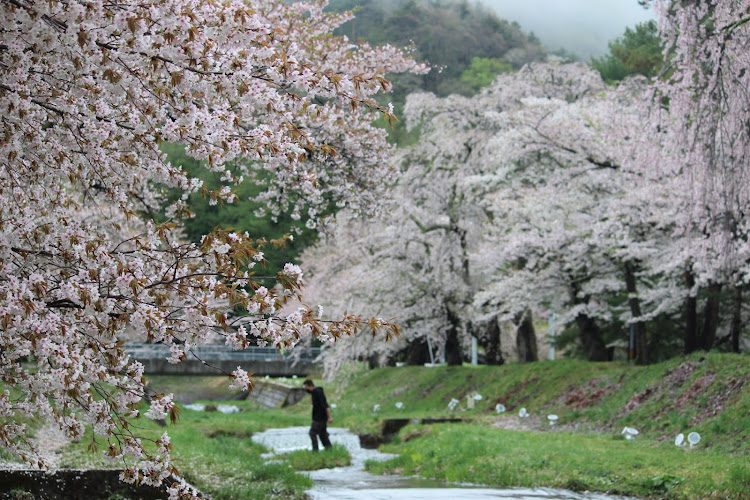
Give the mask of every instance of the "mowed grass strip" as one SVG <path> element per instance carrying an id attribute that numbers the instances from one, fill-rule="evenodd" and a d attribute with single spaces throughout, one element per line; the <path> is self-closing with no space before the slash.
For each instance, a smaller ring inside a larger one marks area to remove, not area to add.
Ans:
<path id="1" fill-rule="evenodd" d="M 400 440 L 384 447 L 384 451 L 400 454 L 398 458 L 383 462 L 368 462 L 368 470 L 378 473 L 396 473 L 457 482 L 499 486 L 554 487 L 582 491 L 596 491 L 649 498 L 700 499 L 750 499 L 750 468 L 746 455 L 716 455 L 695 449 L 678 448 L 671 444 L 658 444 L 641 440 L 628 441 L 616 435 L 581 435 L 564 432 L 537 432 L 515 431 L 470 424 L 438 424 L 425 426 L 410 426 L 401 431 Z"/>
<path id="2" fill-rule="evenodd" d="M 299 450 L 287 453 L 277 455 L 275 458 L 289 462 L 293 468 L 298 471 L 310 471 L 338 467 L 343 467 L 351 465 L 351 456 L 345 447 L 339 444 L 334 444 L 330 449 L 322 449 L 318 452 L 313 452 L 310 450 Z"/>

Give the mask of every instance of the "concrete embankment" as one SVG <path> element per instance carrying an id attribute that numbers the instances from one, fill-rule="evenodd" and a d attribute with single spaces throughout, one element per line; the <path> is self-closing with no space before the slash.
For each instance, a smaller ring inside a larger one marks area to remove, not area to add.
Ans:
<path id="1" fill-rule="evenodd" d="M 254 390 L 248 394 L 247 399 L 256 402 L 260 408 L 280 408 L 289 406 L 298 402 L 304 398 L 306 394 L 305 390 L 301 387 L 293 387 L 282 384 L 269 379 L 261 379 L 255 381 Z"/>
<path id="2" fill-rule="evenodd" d="M 115 498 L 135 498 L 146 500 L 169 499 L 167 488 L 173 481 L 168 478 L 161 487 L 156 487 L 123 483 L 119 478 L 121 470 L 94 470 L 60 469 L 49 473 L 44 471 L 36 470 L 10 470 L 0 470 L 0 498 L 30 498 L 50 500 Z"/>

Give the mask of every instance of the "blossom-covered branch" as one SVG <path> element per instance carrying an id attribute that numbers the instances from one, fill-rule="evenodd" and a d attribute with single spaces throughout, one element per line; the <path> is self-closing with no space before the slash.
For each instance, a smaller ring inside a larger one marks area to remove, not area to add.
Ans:
<path id="1" fill-rule="evenodd" d="M 144 394 L 143 366 L 129 360 L 121 345 L 125 334 L 145 341 L 169 344 L 175 363 L 217 331 L 238 349 L 248 344 L 247 334 L 279 346 L 290 346 L 307 334 L 331 339 L 366 328 L 398 330 L 387 322 L 350 316 L 332 323 L 320 322 L 308 308 L 284 318 L 278 312 L 286 300 L 299 298 L 303 272 L 291 264 L 277 275 L 278 286 L 268 290 L 254 279 L 254 266 L 263 261 L 264 243 L 235 232 L 216 230 L 195 246 L 179 239 L 179 217 L 190 216 L 187 197 L 196 192 L 229 204 L 237 198 L 230 185 L 253 181 L 257 171 L 273 178 L 265 198 L 273 210 L 305 211 L 314 226 L 331 202 L 365 213 L 375 213 L 393 171 L 383 159 L 391 153 L 383 131 L 372 126 L 372 113 L 391 113 L 372 100 L 375 93 L 391 90 L 385 73 L 427 71 L 397 48 L 356 45 L 330 32 L 350 16 L 323 12 L 324 2 L 292 3 L 271 0 L 212 2 L 205 0 L 54 2 L 4 0 L 0 5 L 4 19 L 0 34 L 0 377 L 17 391 L 0 396 L 0 443 L 36 465 L 46 465 L 25 438 L 25 429 L 16 417 L 42 417 L 57 423 L 69 438 L 81 438 L 85 422 L 94 425 L 95 434 L 110 440 L 107 455 L 117 460 L 135 458 L 124 479 L 157 483 L 173 472 L 167 436 L 147 448 L 128 427 Z M 169 162 L 159 146 L 165 142 L 184 144 L 188 154 L 219 174 L 230 187 L 208 192 L 199 180 Z M 153 400 L 148 417 L 176 416 L 169 394 Z M 232 308 L 242 311 L 242 326 L 232 325 L 226 313 Z M 163 209 L 170 222 L 158 223 L 147 216 Z M 182 193 L 169 204 L 166 191 Z M 235 379 L 246 385 L 246 374 L 236 372 Z"/>

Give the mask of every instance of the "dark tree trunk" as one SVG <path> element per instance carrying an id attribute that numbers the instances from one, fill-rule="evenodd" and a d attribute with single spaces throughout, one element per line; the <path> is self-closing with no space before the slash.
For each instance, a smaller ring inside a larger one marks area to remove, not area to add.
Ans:
<path id="1" fill-rule="evenodd" d="M 697 350 L 698 346 L 697 317 L 697 298 L 690 293 L 695 284 L 695 280 L 691 270 L 685 270 L 685 284 L 688 291 L 688 295 L 685 300 L 685 317 L 686 321 L 684 341 L 684 349 L 686 355 Z"/>
<path id="2" fill-rule="evenodd" d="M 711 282 L 708 287 L 708 295 L 704 310 L 704 324 L 701 332 L 700 341 L 700 348 L 707 351 L 711 349 L 715 341 L 719 322 L 719 317 L 720 297 L 722 286 L 723 285 Z"/>
<path id="3" fill-rule="evenodd" d="M 603 340 L 601 332 L 594 319 L 584 313 L 580 313 L 576 318 L 576 322 L 579 332 L 579 338 L 583 346 L 589 361 L 608 361 L 609 359 L 606 347 Z M 575 281 L 571 280 L 571 297 L 574 304 L 588 304 L 590 297 L 579 297 L 579 286 Z"/>
<path id="4" fill-rule="evenodd" d="M 518 352 L 518 358 L 519 362 L 531 362 L 538 361 L 538 354 L 535 330 L 533 324 L 533 319 L 530 310 L 526 309 L 516 315 L 515 322 L 517 325 L 516 344 Z"/>
<path id="5" fill-rule="evenodd" d="M 739 353 L 740 349 L 739 338 L 740 340 L 741 320 L 742 296 L 742 290 L 741 286 L 737 286 L 734 288 L 733 309 L 730 330 L 730 340 L 732 352 Z"/>
<path id="6" fill-rule="evenodd" d="M 490 365 L 500 365 L 504 364 L 501 348 L 501 331 L 497 319 L 495 318 L 479 326 L 475 326 L 478 339 L 485 350 L 485 364 Z"/>
<path id="7" fill-rule="evenodd" d="M 446 338 L 445 349 L 446 362 L 450 366 L 460 366 L 463 361 L 462 351 L 459 339 L 459 333 L 460 323 L 458 318 L 449 310 L 447 314 L 449 327 Z"/>
<path id="8" fill-rule="evenodd" d="M 646 366 L 649 362 L 649 354 L 646 325 L 643 321 L 633 323 L 635 342 L 635 351 L 637 364 Z M 635 272 L 632 263 L 628 262 L 624 265 L 626 288 L 629 297 L 628 300 L 632 317 L 640 317 L 642 313 L 640 305 L 640 301 L 637 295 Z"/>
<path id="9" fill-rule="evenodd" d="M 594 319 L 584 314 L 579 314 L 576 318 L 576 323 L 579 330 L 579 336 L 585 350 L 588 361 L 608 361 L 607 351 L 599 328 Z"/>
<path id="10" fill-rule="evenodd" d="M 367 359 L 368 365 L 370 369 L 375 369 L 380 367 L 380 356 L 377 354 L 373 354 L 367 357 Z"/>
<path id="11" fill-rule="evenodd" d="M 428 345 L 425 339 L 420 339 L 411 342 L 406 348 L 405 361 L 408 365 L 423 365 L 430 362 L 430 358 Z"/>

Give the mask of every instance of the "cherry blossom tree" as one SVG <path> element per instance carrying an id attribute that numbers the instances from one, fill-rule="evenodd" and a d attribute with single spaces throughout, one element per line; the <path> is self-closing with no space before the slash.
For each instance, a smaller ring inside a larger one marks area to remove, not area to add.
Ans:
<path id="1" fill-rule="evenodd" d="M 681 325 L 695 288 L 684 281 L 684 269 L 695 255 L 689 241 L 694 235 L 678 224 L 686 203 L 684 179 L 658 171 L 644 172 L 639 137 L 648 114 L 642 103 L 649 100 L 650 83 L 642 77 L 628 79 L 617 87 L 606 87 L 595 72 L 583 65 L 533 64 L 514 74 L 504 75 L 475 98 L 452 97 L 441 99 L 429 94 L 411 95 L 405 111 L 410 124 L 422 127 L 419 144 L 402 151 L 396 159 L 403 173 L 394 191 L 395 205 L 382 221 L 353 229 L 346 222 L 337 227 L 335 243 L 307 252 L 303 261 L 313 270 L 324 270 L 312 277 L 318 301 L 333 304 L 332 312 L 357 307 L 381 308 L 405 326 L 401 343 L 417 345 L 429 338 L 432 345 L 448 345 L 450 335 L 455 335 L 459 353 L 467 347 L 470 334 L 483 338 L 486 354 L 496 351 L 497 321 L 515 326 L 518 354 L 533 353 L 536 340 L 531 319 L 553 308 L 560 324 L 575 326 L 585 355 L 592 360 L 608 360 L 606 342 L 626 338 L 631 325 L 635 333 L 637 361 L 648 363 L 652 349 L 671 342 L 658 325 L 664 321 Z M 336 345 L 328 366 L 365 356 L 373 346 L 363 341 Z M 711 322 L 713 303 L 706 298 L 702 319 Z M 363 269 L 378 269 L 374 279 L 357 278 Z M 400 344 L 394 344 L 380 354 L 391 357 Z M 326 263 L 335 262 L 339 271 L 333 273 Z"/>
<path id="2" fill-rule="evenodd" d="M 600 324 L 626 323 L 634 329 L 638 362 L 647 364 L 651 347 L 667 342 L 656 323 L 648 332 L 647 325 L 663 319 L 678 324 L 685 318 L 685 349 L 689 351 L 691 345 L 706 349 L 712 347 L 720 322 L 718 315 L 721 288 L 728 274 L 715 238 L 705 238 L 705 220 L 683 225 L 685 211 L 694 201 L 690 182 L 683 176 L 676 176 L 659 169 L 644 170 L 643 153 L 658 151 L 658 158 L 674 154 L 670 134 L 652 134 L 648 148 L 640 141 L 644 123 L 648 123 L 648 84 L 642 79 L 632 79 L 615 89 L 603 91 L 594 85 L 586 95 L 560 94 L 566 101 L 526 88 L 523 108 L 514 113 L 498 113 L 497 120 L 511 124 L 492 137 L 500 145 L 485 162 L 494 163 L 496 171 L 480 180 L 497 186 L 488 198 L 494 204 L 493 217 L 500 232 L 490 232 L 484 253 L 490 256 L 492 247 L 501 258 L 490 288 L 476 295 L 478 303 L 493 312 L 505 310 L 506 319 L 525 303 L 539 312 L 552 305 L 563 323 L 575 322 L 588 359 L 607 359 Z M 737 338 L 742 315 L 741 297 L 734 296 L 732 338 Z M 740 230 L 734 238 L 735 256 L 743 256 L 744 231 Z M 730 272 L 742 273 L 742 257 Z M 686 280 L 685 269 L 694 270 L 693 282 Z M 699 291 L 705 305 L 699 313 L 697 298 Z M 502 90 L 512 88 L 508 81 Z"/>
<path id="3" fill-rule="evenodd" d="M 686 238 L 691 257 L 683 261 L 684 286 L 691 290 L 686 302 L 688 324 L 685 333 L 685 349 L 689 352 L 697 348 L 708 349 L 713 345 L 719 320 L 718 312 L 722 290 L 728 289 L 732 297 L 732 344 L 735 351 L 739 351 L 739 330 L 743 288 L 747 281 L 747 206 L 750 201 L 747 178 L 750 140 L 747 124 L 750 116 L 747 106 L 750 78 L 747 73 L 750 38 L 750 3 L 746 1 L 720 0 L 714 1 L 679 2 L 655 1 L 660 31 L 670 63 L 663 78 L 657 79 L 654 97 L 649 101 L 650 113 L 640 163 L 646 171 L 680 179 L 685 196 L 676 220 Z M 696 311 L 698 296 L 702 289 L 708 294 L 703 326 L 698 325 Z"/>
<path id="4" fill-rule="evenodd" d="M 308 306 L 280 316 L 280 307 L 291 298 L 299 298 L 303 271 L 289 263 L 276 277 L 279 286 L 269 289 L 257 283 L 254 268 L 276 242 L 256 241 L 230 230 L 214 230 L 198 246 L 179 239 L 179 219 L 190 215 L 187 196 L 198 191 L 218 203 L 234 202 L 233 185 L 252 181 L 257 171 L 274 179 L 264 198 L 273 213 L 284 209 L 317 225 L 332 206 L 345 207 L 356 213 L 374 214 L 394 171 L 384 160 L 390 152 L 384 132 L 371 126 L 372 113 L 391 113 L 375 104 L 372 95 L 391 89 L 384 73 L 427 70 L 396 48 L 353 44 L 329 33 L 351 16 L 323 13 L 324 3 L 290 3 L 271 0 L 214 2 L 191 0 L 100 2 L 2 1 L 3 24 L 0 33 L 0 123 L 0 376 L 9 389 L 0 394 L 1 445 L 39 468 L 47 465 L 27 436 L 23 417 L 47 419 L 57 424 L 69 438 L 81 439 L 86 423 L 94 426 L 94 446 L 102 446 L 105 455 L 124 464 L 123 480 L 157 485 L 175 471 L 168 434 L 149 444 L 141 440 L 130 423 L 144 395 L 143 366 L 128 359 L 121 342 L 126 329 L 144 341 L 165 343 L 171 347 L 171 362 L 180 362 L 212 333 L 220 332 L 235 349 L 247 347 L 254 339 L 285 348 L 312 334 L 325 342 L 363 329 L 396 333 L 396 327 L 380 319 L 367 320 L 351 315 L 325 323 Z M 223 178 L 224 185 L 213 192 L 169 162 L 158 146 L 165 142 L 177 143 Z M 145 415 L 151 418 L 178 417 L 171 395 L 157 394 Z M 251 387 L 249 376 L 239 368 L 231 374 L 233 387 Z M 183 192 L 183 196 L 165 207 L 167 189 Z M 156 222 L 151 215 L 164 208 L 168 222 Z M 173 495 L 192 494 L 175 482 Z M 230 319 L 227 308 L 239 309 L 244 314 Z"/>
<path id="5" fill-rule="evenodd" d="M 371 335 L 359 335 L 328 347 L 331 354 L 324 358 L 325 373 L 335 373 L 351 360 L 366 361 L 373 367 L 380 366 L 394 358 L 398 352 L 406 348 L 412 337 L 412 330 L 404 324 L 408 319 L 402 311 L 410 306 L 405 298 L 414 284 L 400 271 L 404 256 L 400 253 L 398 227 L 375 219 L 355 219 L 347 210 L 337 213 L 335 224 L 331 224 L 321 241 L 303 251 L 302 262 L 307 274 L 305 291 L 308 298 L 322 305 L 321 310 L 322 317 L 336 317 L 351 311 L 357 311 L 362 314 L 390 318 L 402 326 L 402 335 L 387 343 Z"/>
<path id="6" fill-rule="evenodd" d="M 443 101 L 429 94 L 419 101 L 413 112 L 428 114 L 423 121 L 422 139 L 416 146 L 401 151 L 393 162 L 403 170 L 393 193 L 394 202 L 384 220 L 353 230 L 348 223 L 339 224 L 331 242 L 305 252 L 303 262 L 313 273 L 311 287 L 324 293 L 314 297 L 337 312 L 348 307 L 382 308 L 402 326 L 404 334 L 399 342 L 379 349 L 359 338 L 348 345 L 338 345 L 328 358 L 330 366 L 341 364 L 343 360 L 378 354 L 381 362 L 392 359 L 396 349 L 406 349 L 413 360 L 421 362 L 430 360 L 428 349 L 432 348 L 433 359 L 441 349 L 449 364 L 461 364 L 471 329 L 468 310 L 472 304 L 471 293 L 476 289 L 469 262 L 474 231 L 481 226 L 481 211 L 472 201 L 474 188 L 462 181 L 478 165 L 468 160 L 473 148 L 482 146 L 484 132 L 471 123 L 482 111 L 466 106 L 471 100 L 454 95 Z M 338 262 L 347 272 L 328 272 L 328 262 Z M 351 279 L 365 269 L 369 270 L 362 279 Z M 435 140 L 441 141 L 441 147 L 435 147 Z"/>
<path id="7" fill-rule="evenodd" d="M 593 360 L 607 359 L 604 343 L 597 319 L 608 320 L 612 314 L 603 298 L 619 288 L 621 282 L 615 278 L 616 266 L 590 232 L 602 216 L 600 208 L 611 192 L 618 166 L 612 162 L 613 145 L 603 124 L 611 124 L 611 120 L 602 120 L 611 101 L 604 92 L 603 83 L 582 65 L 558 68 L 550 67 L 546 85 L 528 86 L 517 110 L 498 113 L 494 119 L 505 125 L 493 138 L 495 149 L 486 161 L 494 165 L 494 171 L 486 180 L 496 186 L 487 203 L 496 220 L 482 252 L 490 256 L 496 270 L 491 285 L 477 295 L 478 306 L 508 318 L 530 316 L 526 311 L 542 312 L 551 306 L 557 311 L 563 323 L 576 322 L 587 357 Z M 573 92 L 572 81 L 579 84 L 578 92 Z"/>
<path id="8" fill-rule="evenodd" d="M 660 345 L 675 350 L 671 340 L 661 330 L 665 322 L 683 330 L 683 350 L 708 349 L 716 343 L 720 326 L 728 329 L 735 351 L 745 316 L 742 291 L 748 275 L 747 188 L 747 74 L 746 69 L 748 10 L 747 2 L 659 2 L 669 70 L 654 83 L 641 78 L 625 80 L 618 88 L 604 86 L 596 74 L 582 65 L 530 65 L 515 74 L 504 75 L 473 99 L 413 94 L 406 105 L 407 119 L 423 129 L 419 143 L 399 155 L 403 177 L 395 193 L 400 204 L 370 236 L 379 244 L 369 257 L 399 256 L 380 269 L 393 272 L 386 289 L 420 307 L 411 310 L 388 301 L 391 313 L 407 320 L 405 340 L 418 335 L 447 343 L 453 323 L 464 345 L 470 326 L 490 317 L 512 320 L 521 328 L 523 319 L 552 307 L 564 324 L 575 324 L 589 359 L 606 360 L 604 327 L 616 338 L 634 329 L 638 362 L 649 363 L 651 350 Z M 349 290 L 373 303 L 381 304 L 377 287 L 370 292 Z M 731 302 L 731 321 L 722 321 L 719 308 Z M 409 327 L 429 316 L 431 332 Z"/>
<path id="9" fill-rule="evenodd" d="M 476 293 L 496 285 L 508 260 L 503 260 L 504 246 L 498 246 L 492 235 L 506 233 L 522 222 L 520 205 L 516 200 L 512 218 L 496 207 L 498 197 L 518 195 L 524 177 L 511 159 L 527 153 L 529 159 L 538 153 L 526 142 L 542 141 L 541 131 L 532 129 L 534 124 L 554 110 L 568 106 L 566 99 L 577 100 L 590 93 L 604 91 L 604 86 L 597 74 L 581 65 L 533 64 L 514 74 L 504 76 L 478 96 L 471 99 L 456 96 L 440 99 L 430 94 L 416 94 L 409 97 L 405 111 L 409 125 L 422 127 L 419 144 L 402 151 L 396 160 L 404 172 L 393 192 L 396 204 L 384 221 L 366 231 L 373 250 L 356 256 L 356 260 L 390 273 L 383 278 L 385 285 L 370 281 L 362 286 L 353 286 L 347 273 L 345 279 L 336 280 L 337 273 L 323 272 L 325 285 L 318 287 L 327 293 L 318 299 L 323 303 L 337 289 L 334 310 L 341 309 L 341 298 L 361 297 L 371 304 L 387 304 L 388 311 L 405 327 L 402 342 L 417 342 L 429 338 L 432 345 L 444 345 L 449 362 L 460 363 L 472 334 L 484 340 L 487 352 L 498 352 L 497 319 L 509 320 L 516 325 L 519 350 L 526 352 L 524 360 L 535 359 L 536 341 L 531 324 L 531 310 L 543 302 L 543 294 L 538 294 L 538 303 L 504 295 L 501 308 L 496 299 L 479 304 Z M 348 262 L 353 249 L 360 247 L 350 243 L 347 230 L 339 228 L 334 247 L 317 254 L 307 252 L 303 260 L 310 269 L 317 269 L 334 252 Z M 336 348 L 333 356 L 340 361 L 343 349 L 353 357 L 364 354 L 353 343 Z M 525 173 L 541 178 L 552 165 L 537 163 Z M 528 280 L 523 289 L 543 288 L 538 278 Z M 556 119 L 549 122 L 549 130 L 565 130 Z M 528 207 L 535 205 L 531 201 L 533 190 L 529 189 Z M 516 180 L 506 183 L 501 179 L 507 175 Z"/>
<path id="10" fill-rule="evenodd" d="M 663 167 L 673 172 L 683 172 L 695 180 L 696 202 L 703 203 L 708 219 L 714 219 L 729 232 L 741 217 L 748 202 L 747 173 L 750 139 L 747 125 L 748 111 L 747 106 L 750 78 L 747 73 L 750 42 L 750 3 L 746 0 L 702 0 L 693 2 L 677 2 L 657 1 L 655 6 L 659 15 L 661 35 L 666 44 L 665 53 L 670 55 L 669 76 L 657 81 L 657 97 L 663 104 L 654 115 L 654 124 L 670 127 L 673 132 L 670 143 L 675 153 L 666 157 Z"/>
<path id="11" fill-rule="evenodd" d="M 554 304 L 564 322 L 576 322 L 588 359 L 606 360 L 606 351 L 597 319 L 609 321 L 613 313 L 605 299 L 625 287 L 610 249 L 590 232 L 602 221 L 607 199 L 620 192 L 623 179 L 617 156 L 626 154 L 628 147 L 625 131 L 639 118 L 631 111 L 636 96 L 626 97 L 625 93 L 607 92 L 598 75 L 583 65 L 531 64 L 518 73 L 501 77 L 465 108 L 453 109 L 446 123 L 460 123 L 460 116 L 466 116 L 476 129 L 478 147 L 472 151 L 474 172 L 467 171 L 462 182 L 476 187 L 468 203 L 484 210 L 486 222 L 478 233 L 471 261 L 476 274 L 483 277 L 484 285 L 477 281 L 473 293 L 473 316 L 499 318 L 516 324 L 517 351 L 534 359 L 535 341 L 531 320 L 532 312 L 540 313 Z M 442 137 L 431 137 L 431 144 L 445 152 L 458 132 L 446 125 Z M 433 110 L 439 107 L 421 105 L 413 109 Z"/>

